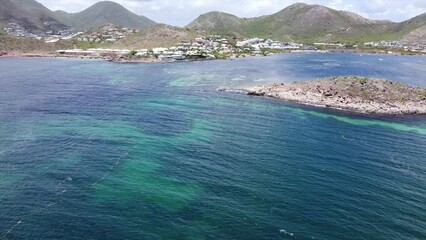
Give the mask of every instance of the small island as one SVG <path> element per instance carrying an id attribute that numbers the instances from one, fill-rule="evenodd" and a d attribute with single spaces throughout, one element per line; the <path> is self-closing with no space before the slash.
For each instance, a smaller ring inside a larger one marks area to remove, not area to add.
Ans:
<path id="1" fill-rule="evenodd" d="M 257 96 L 263 96 L 310 105 L 325 107 L 356 112 L 372 114 L 399 115 L 415 115 L 426 114 L 426 88 L 414 87 L 403 83 L 380 79 L 355 76 L 343 76 L 339 77 L 332 77 L 311 81 L 297 82 L 286 84 L 273 84 L 242 89 L 250 95 Z"/>

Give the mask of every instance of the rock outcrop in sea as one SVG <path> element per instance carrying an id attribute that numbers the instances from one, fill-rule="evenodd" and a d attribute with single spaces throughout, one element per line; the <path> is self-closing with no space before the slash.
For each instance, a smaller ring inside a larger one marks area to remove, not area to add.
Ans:
<path id="1" fill-rule="evenodd" d="M 401 115 L 406 114 L 417 115 L 422 114 L 426 114 L 426 88 L 416 87 L 408 85 L 404 83 L 390 81 L 384 79 L 368 78 L 356 76 L 345 76 L 341 77 L 333 77 L 311 81 L 298 82 L 286 84 L 273 84 L 242 89 L 249 94 L 247 95 L 264 96 L 289 101 L 310 105 L 326 107 L 357 112 L 373 114 Z"/>

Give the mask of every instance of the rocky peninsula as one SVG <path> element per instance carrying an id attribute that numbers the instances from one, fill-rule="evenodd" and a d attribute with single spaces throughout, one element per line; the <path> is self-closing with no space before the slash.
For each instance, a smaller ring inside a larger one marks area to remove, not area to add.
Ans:
<path id="1" fill-rule="evenodd" d="M 411 86 L 404 83 L 390 81 L 384 79 L 368 78 L 356 76 L 344 76 L 340 77 L 332 77 L 311 81 L 297 82 L 286 84 L 273 84 L 261 86 L 251 87 L 243 89 L 248 95 L 263 96 L 310 105 L 325 107 L 356 112 L 372 114 L 399 115 L 415 115 L 426 114 L 426 88 L 416 87 Z"/>

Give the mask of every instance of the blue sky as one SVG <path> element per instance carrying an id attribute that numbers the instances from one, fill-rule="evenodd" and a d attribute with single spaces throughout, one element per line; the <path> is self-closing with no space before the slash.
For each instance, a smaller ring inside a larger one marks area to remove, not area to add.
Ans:
<path id="1" fill-rule="evenodd" d="M 224 11 L 242 17 L 254 17 L 274 13 L 296 2 L 302 2 L 310 4 L 319 4 L 330 7 L 335 9 L 351 11 L 372 19 L 381 20 L 403 21 L 420 14 L 426 12 L 426 0 L 111 0 L 124 6 L 133 12 L 150 18 L 157 22 L 180 26 L 184 26 L 203 13 L 211 11 Z M 100 0 L 37 0 L 52 10 L 64 10 L 70 12 L 77 12 L 83 10 Z"/>

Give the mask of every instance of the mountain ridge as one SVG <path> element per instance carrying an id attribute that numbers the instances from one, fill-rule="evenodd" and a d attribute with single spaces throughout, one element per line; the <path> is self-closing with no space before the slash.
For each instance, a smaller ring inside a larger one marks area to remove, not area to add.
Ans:
<path id="1" fill-rule="evenodd" d="M 241 18 L 232 14 L 216 11 L 208 12 L 203 14 L 184 27 L 192 31 L 229 36 L 240 38 L 253 37 L 269 38 L 283 41 L 307 43 L 322 42 L 362 42 L 388 40 L 403 40 L 409 42 L 426 43 L 426 13 L 398 23 L 385 20 L 374 20 L 363 17 L 353 12 L 341 11 L 315 4 L 311 5 L 304 3 L 295 3 L 273 14 L 250 18 Z M 69 28 L 80 31 L 93 30 L 108 24 L 136 29 L 145 30 L 157 24 L 152 20 L 134 13 L 117 3 L 109 1 L 100 1 L 78 13 L 69 13 L 59 10 L 53 12 L 35 0 L 0 0 L 0 35 L 4 35 L 3 27 L 12 21 L 27 29 L 37 32 L 45 32 L 49 30 L 61 30 Z"/>
<path id="2" fill-rule="evenodd" d="M 6 25 L 10 22 L 18 23 L 24 27 L 29 29 L 42 30 L 56 30 L 66 28 L 67 26 L 56 18 L 54 13 L 44 6 L 38 2 L 33 0 L 2 0 L 0 3 L 0 22 L 2 25 Z"/>
<path id="3" fill-rule="evenodd" d="M 1 0 L 0 5 L 0 24 L 5 25 L 11 22 L 16 23 L 33 32 L 71 28 L 82 31 L 91 30 L 107 24 L 117 25 L 130 28 L 141 29 L 146 29 L 156 24 L 154 21 L 144 16 L 139 16 L 117 3 L 109 1 L 100 1 L 80 12 L 76 13 L 70 13 L 60 10 L 56 11 L 52 11 L 44 6 L 40 3 L 34 0 Z"/>
<path id="4" fill-rule="evenodd" d="M 144 16 L 139 16 L 117 3 L 110 1 L 100 1 L 80 12 L 76 13 L 69 13 L 62 11 L 56 11 L 56 13 L 63 21 L 67 23 L 74 28 L 80 30 L 91 30 L 103 25 L 110 24 L 117 25 L 130 28 L 141 29 L 146 29 L 156 24 L 154 21 Z"/>
<path id="5" fill-rule="evenodd" d="M 403 37 L 411 33 L 413 37 L 409 41 L 418 41 L 422 40 L 423 32 L 422 28 L 426 23 L 426 13 L 400 23 L 397 23 L 385 20 L 374 20 L 363 17 L 355 13 L 346 11 L 341 11 L 315 4 L 311 5 L 303 3 L 295 3 L 274 14 L 251 18 L 241 18 L 231 14 L 220 12 L 211 12 L 201 15 L 185 27 L 196 31 L 209 33 L 220 32 L 230 36 L 241 37 L 254 37 L 273 38 L 279 40 L 292 40 L 306 42 L 322 41 L 326 42 L 331 41 L 352 41 L 356 42 L 369 41 L 389 40 L 410 39 Z"/>

